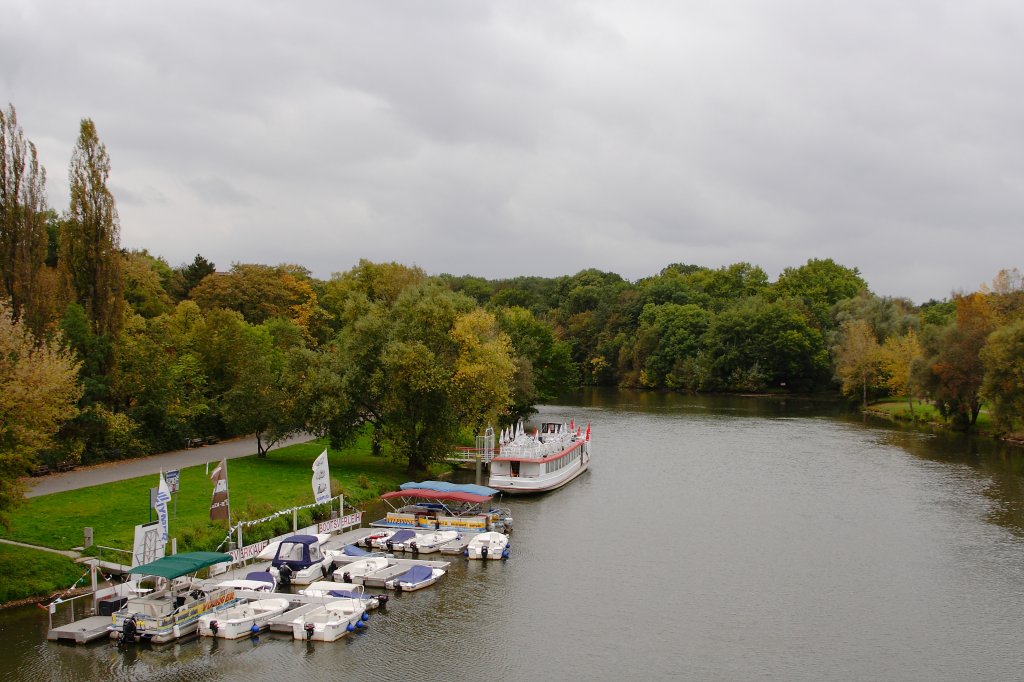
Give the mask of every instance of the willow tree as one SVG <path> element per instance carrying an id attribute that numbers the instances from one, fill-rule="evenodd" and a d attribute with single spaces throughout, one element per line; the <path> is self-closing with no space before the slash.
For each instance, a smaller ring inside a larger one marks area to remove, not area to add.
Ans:
<path id="1" fill-rule="evenodd" d="M 45 192 L 46 170 L 39 164 L 35 145 L 25 139 L 22 128 L 18 124 L 14 105 L 10 105 L 7 111 L 0 110 L 0 288 L 0 294 L 9 298 L 14 316 L 18 318 L 35 308 L 34 304 L 40 293 L 40 282 L 47 253 L 47 212 Z M 42 322 L 29 315 L 33 322 L 32 326 L 37 333 Z"/>
<path id="2" fill-rule="evenodd" d="M 94 333 L 114 338 L 122 324 L 123 306 L 121 271 L 121 255 L 119 251 L 119 223 L 114 198 L 107 185 L 110 172 L 110 160 L 105 146 L 100 142 L 94 123 L 89 119 L 82 119 L 80 132 L 69 167 L 70 185 L 70 204 L 68 216 L 63 225 L 60 265 L 92 323 Z"/>

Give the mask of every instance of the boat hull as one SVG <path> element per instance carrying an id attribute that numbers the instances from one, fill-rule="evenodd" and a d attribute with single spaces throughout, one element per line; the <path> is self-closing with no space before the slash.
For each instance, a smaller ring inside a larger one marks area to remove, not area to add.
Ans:
<path id="1" fill-rule="evenodd" d="M 205 615 L 199 619 L 198 628 L 200 636 L 210 636 L 225 639 L 236 639 L 249 636 L 267 628 L 270 619 L 286 611 L 289 605 L 288 599 L 276 598 L 264 600 L 231 608 L 219 613 Z"/>
<path id="2" fill-rule="evenodd" d="M 349 633 L 365 628 L 368 617 L 365 610 L 359 608 L 349 609 L 330 604 L 310 612 L 292 621 L 293 640 L 320 641 L 330 642 L 339 639 Z"/>
<path id="3" fill-rule="evenodd" d="M 492 475 L 488 482 L 488 486 L 509 494 L 533 494 L 546 492 L 557 489 L 567 484 L 585 472 L 589 469 L 589 455 L 581 465 L 566 468 L 571 470 L 564 473 L 558 472 L 554 475 L 534 478 L 526 477 L 497 476 Z"/>

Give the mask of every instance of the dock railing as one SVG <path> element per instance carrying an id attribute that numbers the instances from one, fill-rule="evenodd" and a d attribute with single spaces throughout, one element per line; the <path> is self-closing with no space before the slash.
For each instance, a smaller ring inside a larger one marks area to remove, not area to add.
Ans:
<path id="1" fill-rule="evenodd" d="M 493 428 L 488 427 L 483 434 L 476 436 L 475 447 L 463 447 L 457 448 L 445 459 L 450 462 L 467 463 L 478 463 L 489 464 L 493 458 L 497 453 L 495 449 L 495 437 Z"/>

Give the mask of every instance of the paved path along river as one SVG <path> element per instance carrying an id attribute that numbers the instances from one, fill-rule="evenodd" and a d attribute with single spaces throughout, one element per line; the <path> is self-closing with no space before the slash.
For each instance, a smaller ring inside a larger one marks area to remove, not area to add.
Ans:
<path id="1" fill-rule="evenodd" d="M 173 451 L 136 459 L 125 460 L 78 468 L 72 471 L 52 474 L 37 478 L 28 479 L 26 497 L 33 497 L 109 483 L 220 460 L 249 456 L 257 453 L 256 437 L 252 436 L 222 442 L 197 448 Z M 275 448 L 311 440 L 311 435 L 303 434 L 281 442 Z"/>

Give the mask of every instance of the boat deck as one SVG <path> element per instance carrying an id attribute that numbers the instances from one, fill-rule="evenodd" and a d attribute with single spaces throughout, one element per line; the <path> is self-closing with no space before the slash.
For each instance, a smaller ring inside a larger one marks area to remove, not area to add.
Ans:
<path id="1" fill-rule="evenodd" d="M 71 641 L 77 643 L 86 643 L 109 635 L 108 627 L 112 621 L 111 616 L 101 616 L 97 615 L 88 617 L 48 630 L 47 639 L 51 641 Z"/>

